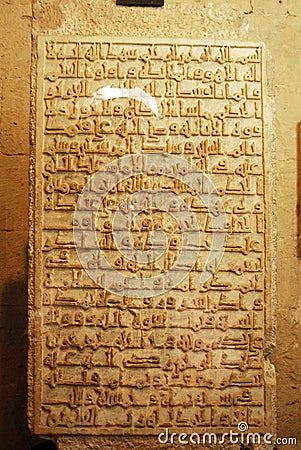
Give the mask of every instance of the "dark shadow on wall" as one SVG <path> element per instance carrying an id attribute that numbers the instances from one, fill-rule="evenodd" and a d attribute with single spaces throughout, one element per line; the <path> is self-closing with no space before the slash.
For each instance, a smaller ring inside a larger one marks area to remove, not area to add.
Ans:
<path id="1" fill-rule="evenodd" d="M 27 424 L 27 350 L 28 346 L 27 337 L 27 281 L 21 280 L 19 281 L 14 281 L 4 286 L 1 298 L 0 337 L 2 344 L 0 356 L 0 400 L 0 448 L 7 450 L 31 450 L 56 449 L 56 446 L 50 441 L 45 441 L 30 434 Z"/>
<path id="2" fill-rule="evenodd" d="M 24 281 L 16 281 L 4 286 L 2 294 L 1 305 L 2 314 L 1 327 L 1 341 L 3 346 L 1 353 L 1 374 L 0 393 L 1 403 L 0 420 L 1 440 L 6 449 L 25 449 L 30 448 L 29 440 L 30 436 L 26 424 L 26 375 L 27 353 L 27 314 L 26 310 L 27 300 L 27 283 Z"/>

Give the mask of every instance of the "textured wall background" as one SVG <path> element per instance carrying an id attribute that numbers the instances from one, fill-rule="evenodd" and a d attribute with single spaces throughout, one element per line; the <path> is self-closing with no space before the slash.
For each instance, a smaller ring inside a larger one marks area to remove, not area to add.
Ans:
<path id="1" fill-rule="evenodd" d="M 197 39 L 212 38 L 265 42 L 274 60 L 274 82 L 276 117 L 276 184 L 277 196 L 276 205 L 278 229 L 277 236 L 277 289 L 278 295 L 277 318 L 277 346 L 271 358 L 277 369 L 277 392 L 278 436 L 298 437 L 300 443 L 300 355 L 298 345 L 300 334 L 300 260 L 297 253 L 298 207 L 297 183 L 301 154 L 300 141 L 297 137 L 298 124 L 301 120 L 301 0 L 227 0 L 221 1 L 165 0 L 166 5 L 163 9 L 151 10 L 136 8 L 134 13 L 126 8 L 116 7 L 113 0 L 36 0 L 32 8 L 30 0 L 1 0 L 0 78 L 1 82 L 1 140 L 0 154 L 2 203 L 3 207 L 0 226 L 2 248 L 1 255 L 1 279 L 0 328 L 2 347 L 1 355 L 0 414 L 0 447 L 9 450 L 28 450 L 40 440 L 29 435 L 26 423 L 26 364 L 27 336 L 26 303 L 28 208 L 28 187 L 30 98 L 31 32 L 43 34 L 83 34 L 143 36 L 163 36 L 192 37 Z M 119 443 L 115 440 L 97 448 L 116 448 Z M 62 443 L 61 448 L 84 448 L 73 443 Z M 124 448 L 138 448 L 142 442 L 125 443 Z"/>

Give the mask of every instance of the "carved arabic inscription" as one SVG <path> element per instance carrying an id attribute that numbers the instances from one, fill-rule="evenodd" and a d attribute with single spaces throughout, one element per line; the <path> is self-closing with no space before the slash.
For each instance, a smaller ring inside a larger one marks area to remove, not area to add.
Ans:
<path id="1" fill-rule="evenodd" d="M 35 301 L 35 347 L 36 359 L 34 389 L 35 429 L 42 433 L 127 434 L 157 434 L 166 427 L 176 430 L 226 430 L 242 421 L 257 429 L 266 426 L 268 398 L 263 371 L 263 344 L 266 322 L 265 273 L 265 192 L 263 130 L 262 48 L 258 45 L 210 45 L 197 42 L 138 42 L 93 38 L 63 39 L 46 37 L 39 40 L 36 146 Z M 114 233 L 114 216 L 119 208 L 126 218 L 140 201 L 139 212 L 127 224 L 132 245 L 142 255 L 157 244 L 153 237 L 164 235 L 165 251 L 153 260 L 131 259 L 119 251 Z M 160 276 L 171 271 L 185 242 L 184 230 L 191 234 L 198 225 L 197 255 L 190 268 L 184 264 L 185 276 L 174 286 L 172 271 L 168 282 L 161 283 Z M 220 217 L 222 210 L 226 218 L 222 246 L 222 257 L 208 259 L 213 243 L 214 217 Z M 82 217 L 74 220 L 80 197 L 87 185 L 92 204 L 99 193 L 107 192 L 98 208 L 89 216 L 87 201 Z M 200 194 L 217 196 L 220 201 L 209 206 L 188 182 L 185 162 L 197 169 Z M 145 289 L 133 295 L 126 282 L 150 280 L 157 277 L 150 295 Z M 130 158 L 140 169 L 126 179 Z M 109 188 L 106 181 L 113 169 L 117 178 L 114 186 Z M 115 270 L 130 280 L 116 286 Z M 104 255 L 113 272 L 100 264 L 99 253 Z M 165 167 L 156 164 L 158 155 L 164 155 Z M 182 208 L 187 215 L 183 220 L 174 213 Z M 91 243 L 91 229 L 96 237 L 98 250 Z M 136 200 L 130 196 L 142 191 L 144 196 Z M 85 264 L 77 247 L 85 250 Z M 102 169 L 103 177 L 96 179 L 92 177 Z M 200 279 L 202 273 L 208 275 L 203 283 Z M 180 157 L 184 165 L 173 163 Z M 158 195 L 147 197 L 148 190 Z"/>

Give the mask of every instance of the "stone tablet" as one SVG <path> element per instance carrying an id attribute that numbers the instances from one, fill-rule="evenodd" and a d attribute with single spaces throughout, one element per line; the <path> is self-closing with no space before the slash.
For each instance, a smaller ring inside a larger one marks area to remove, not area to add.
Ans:
<path id="1" fill-rule="evenodd" d="M 157 435 L 166 429 L 176 433 L 244 431 L 271 431 L 273 370 L 266 356 L 271 342 L 271 308 L 270 177 L 268 173 L 271 163 L 266 134 L 271 119 L 268 111 L 263 50 L 260 44 L 205 43 L 197 41 L 137 40 L 90 37 L 47 37 L 39 37 L 36 88 L 35 148 L 32 159 L 31 248 L 29 291 L 29 385 L 29 419 L 33 432 L 45 435 L 75 434 L 92 435 Z"/>

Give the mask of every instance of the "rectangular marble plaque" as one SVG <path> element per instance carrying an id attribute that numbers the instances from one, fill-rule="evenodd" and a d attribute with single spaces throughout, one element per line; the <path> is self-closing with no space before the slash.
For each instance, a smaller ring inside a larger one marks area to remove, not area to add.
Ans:
<path id="1" fill-rule="evenodd" d="M 271 272 L 269 194 L 270 155 L 266 145 L 266 122 L 270 120 L 266 96 L 264 50 L 260 44 L 205 43 L 197 41 L 137 40 L 91 37 L 39 37 L 36 88 L 35 149 L 32 162 L 31 251 L 29 290 L 29 383 L 29 419 L 35 434 L 89 434 L 156 435 L 166 428 L 178 432 L 226 432 L 244 422 L 254 431 L 269 430 L 272 418 L 272 377 L 264 353 L 271 331 Z"/>

